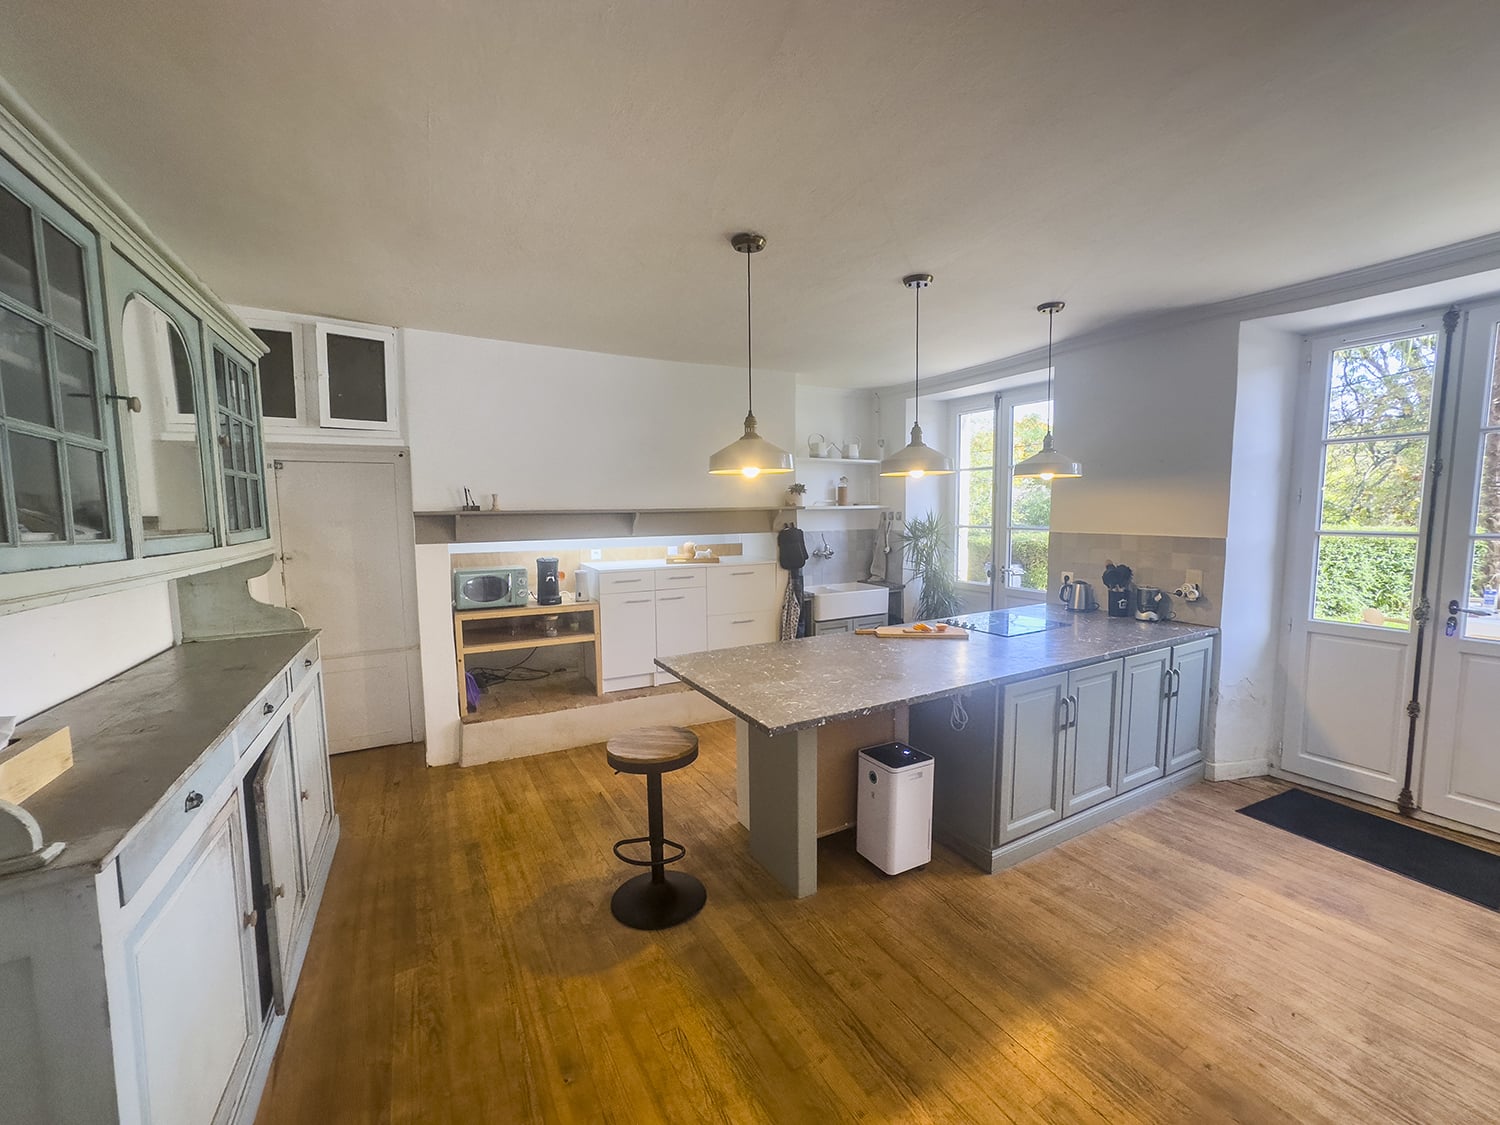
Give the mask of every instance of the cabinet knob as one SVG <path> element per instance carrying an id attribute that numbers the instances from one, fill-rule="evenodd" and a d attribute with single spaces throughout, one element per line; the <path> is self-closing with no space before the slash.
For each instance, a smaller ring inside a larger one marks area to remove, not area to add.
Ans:
<path id="1" fill-rule="evenodd" d="M 191 791 L 185 796 L 184 807 L 184 812 L 190 812 L 196 810 L 204 803 L 204 797 L 199 791 Z"/>
<path id="2" fill-rule="evenodd" d="M 280 899 L 285 897 L 285 889 L 284 884 L 280 884 L 275 887 L 273 894 L 275 899 Z"/>
<path id="3" fill-rule="evenodd" d="M 306 801 L 310 799 L 310 795 L 308 789 L 302 789 L 300 792 L 300 798 L 302 801 Z"/>
<path id="4" fill-rule="evenodd" d="M 304 659 L 304 668 L 311 668 L 313 664 L 313 660 L 310 658 Z"/>
<path id="5" fill-rule="evenodd" d="M 272 715 L 275 710 L 275 705 L 268 701 L 263 706 L 263 714 L 267 716 Z"/>
<path id="6" fill-rule="evenodd" d="M 242 918 L 244 929 L 253 929 L 258 924 L 259 918 L 259 911 L 254 909 L 244 914 Z"/>

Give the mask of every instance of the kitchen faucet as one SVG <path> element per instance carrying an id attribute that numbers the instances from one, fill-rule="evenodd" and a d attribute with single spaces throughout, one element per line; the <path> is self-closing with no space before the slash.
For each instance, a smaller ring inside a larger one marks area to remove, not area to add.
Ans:
<path id="1" fill-rule="evenodd" d="M 827 560 L 833 558 L 835 554 L 834 549 L 827 543 L 826 534 L 820 533 L 822 540 L 821 546 L 814 549 L 811 553 L 811 557 L 822 560 Z"/>

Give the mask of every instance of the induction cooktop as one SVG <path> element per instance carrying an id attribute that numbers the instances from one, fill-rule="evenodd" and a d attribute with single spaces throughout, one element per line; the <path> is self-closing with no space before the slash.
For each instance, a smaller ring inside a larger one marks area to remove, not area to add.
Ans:
<path id="1" fill-rule="evenodd" d="M 1031 634 L 1062 626 L 1066 622 L 1049 620 L 1041 608 L 1027 608 L 1002 611 L 993 611 L 962 615 L 944 619 L 946 623 L 969 631 L 1009 637 Z"/>

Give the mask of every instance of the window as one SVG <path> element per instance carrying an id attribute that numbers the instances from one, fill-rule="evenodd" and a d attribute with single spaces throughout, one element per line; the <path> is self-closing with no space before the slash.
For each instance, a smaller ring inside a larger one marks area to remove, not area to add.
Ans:
<path id="1" fill-rule="evenodd" d="M 1050 417 L 1050 404 L 1046 400 L 1011 403 L 1003 399 L 996 404 L 960 411 L 957 418 L 956 497 L 955 517 L 956 537 L 955 567 L 958 581 L 988 584 L 992 557 L 998 558 L 1006 586 L 1030 590 L 1046 590 L 1048 583 L 1048 543 L 1050 519 L 1050 485 L 1039 480 L 1014 480 L 1010 475 L 1015 463 L 1040 450 Z M 1009 429 L 1010 440 L 1002 445 L 1003 456 L 997 466 L 994 428 L 997 415 Z M 1010 485 L 1002 489 L 997 500 L 995 485 L 997 469 Z M 1002 530 L 998 542 L 994 534 L 997 515 Z"/>
<path id="2" fill-rule="evenodd" d="M 108 364 L 102 350 L 98 245 L 92 232 L 9 164 L 0 160 L 0 548 L 0 571 L 15 571 L 123 558 L 125 551 L 114 411 L 108 408 Z"/>
<path id="3" fill-rule="evenodd" d="M 1414 591 L 1437 346 L 1437 335 L 1423 333 L 1336 348 L 1331 355 L 1319 456 L 1321 471 L 1318 494 L 1316 564 L 1312 613 L 1315 620 L 1364 624 L 1409 630 Z"/>
<path id="4" fill-rule="evenodd" d="M 393 330 L 318 323 L 314 330 L 319 397 L 320 425 L 328 428 L 393 430 L 397 428 L 395 401 L 395 338 Z"/>
<path id="5" fill-rule="evenodd" d="M 216 339 L 213 350 L 218 429 L 226 521 L 230 542 L 267 538 L 268 533 L 264 506 L 263 459 L 255 381 L 251 365 Z"/>

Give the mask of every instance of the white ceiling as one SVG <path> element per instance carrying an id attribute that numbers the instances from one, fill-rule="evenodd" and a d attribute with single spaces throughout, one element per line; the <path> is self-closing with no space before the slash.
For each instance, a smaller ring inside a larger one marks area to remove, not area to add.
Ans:
<path id="1" fill-rule="evenodd" d="M 1212 302 L 1495 232 L 1500 163 L 1500 4 L 1482 0 L 1221 3 L 1105 0 L 524 0 L 267 0 L 232 4 L 184 0 L 4 0 L 0 72 L 215 290 L 235 303 L 625 354 L 724 364 L 743 362 L 743 265 L 726 236 L 748 226 L 770 239 L 756 260 L 756 363 L 831 385 L 886 385 L 910 374 L 912 298 L 898 278 L 917 269 L 937 275 L 923 299 L 924 372 L 945 372 L 1033 348 L 1046 339 L 1036 302 L 1063 297 L 1060 338 L 1143 311 Z"/>

